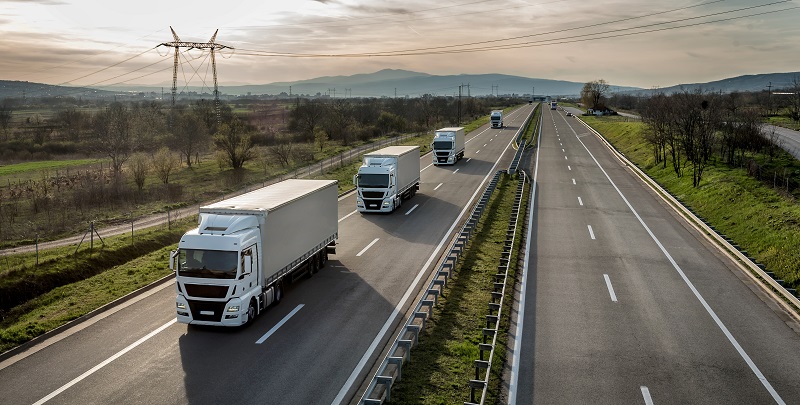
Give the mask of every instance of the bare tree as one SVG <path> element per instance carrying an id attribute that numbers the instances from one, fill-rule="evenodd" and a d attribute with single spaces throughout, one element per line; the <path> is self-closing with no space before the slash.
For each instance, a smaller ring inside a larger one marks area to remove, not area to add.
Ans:
<path id="1" fill-rule="evenodd" d="M 120 174 L 122 166 L 129 157 L 132 152 L 133 143 L 133 135 L 131 129 L 131 118 L 129 110 L 121 103 L 115 102 L 105 109 L 101 111 L 95 116 L 94 123 L 94 149 L 98 152 L 103 154 L 111 159 L 113 168 L 115 175 Z"/>
<path id="2" fill-rule="evenodd" d="M 180 153 L 185 160 L 187 167 L 191 168 L 192 164 L 191 158 L 196 154 L 205 148 L 209 141 L 209 133 L 206 125 L 196 111 L 190 110 L 178 115 L 174 117 L 175 122 L 173 123 L 171 143 Z"/>
<path id="3" fill-rule="evenodd" d="M 158 149 L 158 151 L 153 155 L 152 162 L 152 166 L 163 184 L 168 185 L 169 183 L 170 177 L 174 170 L 179 167 L 179 161 L 172 151 L 167 147 L 165 146 Z"/>
<path id="4" fill-rule="evenodd" d="M 602 79 L 585 83 L 581 91 L 581 101 L 587 108 L 596 109 L 605 109 L 604 99 L 610 87 L 608 83 L 605 80 Z"/>
<path id="5" fill-rule="evenodd" d="M 284 135 L 279 136 L 276 134 L 274 144 L 268 147 L 269 155 L 278 161 L 282 167 L 287 167 L 293 154 L 293 146 L 294 144 L 290 138 Z"/>
<path id="6" fill-rule="evenodd" d="M 239 119 L 235 119 L 229 124 L 222 124 L 217 132 L 214 136 L 214 142 L 220 154 L 220 157 L 224 164 L 234 169 L 241 169 L 245 163 L 255 157 L 254 144 L 249 133 L 249 130 L 243 122 Z"/>
<path id="7" fill-rule="evenodd" d="M 143 190 L 148 172 L 150 168 L 150 164 L 147 155 L 139 151 L 138 153 L 134 153 L 128 161 L 128 164 L 135 183 L 140 192 Z"/>

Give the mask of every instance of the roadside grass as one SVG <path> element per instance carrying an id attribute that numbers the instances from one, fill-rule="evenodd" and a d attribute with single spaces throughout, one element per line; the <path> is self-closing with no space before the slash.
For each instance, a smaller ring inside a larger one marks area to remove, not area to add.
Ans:
<path id="1" fill-rule="evenodd" d="M 800 288 L 800 206 L 797 202 L 747 174 L 746 169 L 731 167 L 713 160 L 704 172 L 700 187 L 692 187 L 690 175 L 676 176 L 669 161 L 666 168 L 655 164 L 651 149 L 642 136 L 644 124 L 637 122 L 627 122 L 611 117 L 581 117 L 591 126 L 606 137 L 613 145 L 661 185 L 723 234 L 730 238 L 751 256 L 764 265 L 791 288 Z M 796 164 L 796 160 L 782 156 L 779 161 Z"/>
<path id="2" fill-rule="evenodd" d="M 478 343 L 484 343 L 482 330 L 486 325 L 485 317 L 488 313 L 487 303 L 491 302 L 491 293 L 505 238 L 505 233 L 519 179 L 506 175 L 501 178 L 467 249 L 419 338 L 419 343 L 411 350 L 411 360 L 403 366 L 403 378 L 393 386 L 390 404 L 459 404 L 469 400 L 469 380 L 475 378 L 474 360 L 479 359 Z M 493 364 L 487 403 L 495 403 L 500 391 L 502 369 L 506 344 L 511 300 L 506 298 Z M 508 278 L 510 284 L 514 282 L 522 230 L 519 226 Z M 507 285 L 506 290 L 510 292 L 514 285 Z"/>
<path id="3" fill-rule="evenodd" d="M 525 133 L 521 136 L 521 140 L 526 140 L 526 147 L 532 147 L 532 143 L 538 133 L 539 119 L 542 113 L 542 105 L 540 102 L 535 108 L 530 124 L 527 129 Z"/>
<path id="4" fill-rule="evenodd" d="M 192 218 L 173 225 L 172 230 L 162 229 L 147 231 L 135 237 L 151 244 L 163 245 L 163 240 L 173 240 L 168 245 L 151 249 L 147 253 L 139 252 L 122 256 L 119 251 L 130 244 L 130 235 L 108 238 L 105 250 L 93 253 L 85 252 L 75 260 L 61 260 L 73 263 L 61 263 L 62 271 L 70 271 L 64 267 L 77 268 L 88 262 L 96 262 L 95 265 L 108 268 L 99 273 L 79 281 L 60 286 L 18 305 L 4 313 L 0 326 L 0 353 L 26 342 L 46 332 L 77 318 L 170 274 L 168 263 L 169 254 L 183 233 L 196 225 L 196 221 Z M 70 250 L 64 254 L 72 254 L 73 248 L 52 249 L 56 251 Z M 35 273 L 41 269 L 29 268 L 25 272 Z"/>
<path id="5" fill-rule="evenodd" d="M 766 118 L 765 122 L 770 124 L 798 131 L 800 131 L 800 122 L 791 119 L 788 115 L 775 116 L 771 116 Z"/>
<path id="6" fill-rule="evenodd" d="M 0 165 L 0 176 L 8 176 L 20 174 L 33 171 L 49 171 L 71 167 L 91 165 L 99 162 L 103 159 L 75 159 L 73 160 L 56 160 L 44 161 L 28 162 L 6 165 Z"/>

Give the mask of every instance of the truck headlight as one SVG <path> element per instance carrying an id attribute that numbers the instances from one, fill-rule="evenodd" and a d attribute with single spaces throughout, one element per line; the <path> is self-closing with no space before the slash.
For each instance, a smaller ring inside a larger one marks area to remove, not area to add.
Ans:
<path id="1" fill-rule="evenodd" d="M 178 309 L 186 310 L 184 309 L 186 309 L 186 305 L 184 303 L 178 302 L 177 301 L 176 305 Z"/>
<path id="2" fill-rule="evenodd" d="M 390 204 L 391 203 L 387 200 L 384 200 L 383 202 L 383 206 L 389 206 Z"/>
<path id="3" fill-rule="evenodd" d="M 231 306 L 227 308 L 227 312 L 239 312 L 240 307 L 237 305 L 235 306 Z"/>

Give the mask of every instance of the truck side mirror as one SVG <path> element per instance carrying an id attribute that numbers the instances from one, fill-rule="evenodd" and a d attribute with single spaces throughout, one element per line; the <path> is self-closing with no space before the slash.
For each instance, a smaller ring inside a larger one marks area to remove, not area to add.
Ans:
<path id="1" fill-rule="evenodd" d="M 358 184 L 357 179 L 357 175 L 354 175 L 353 178 L 353 184 L 357 186 Z"/>
<path id="2" fill-rule="evenodd" d="M 170 270 L 175 271 L 177 268 L 176 259 L 177 261 L 178 253 L 179 252 L 176 248 L 176 250 L 172 250 L 170 254 L 169 266 Z"/>

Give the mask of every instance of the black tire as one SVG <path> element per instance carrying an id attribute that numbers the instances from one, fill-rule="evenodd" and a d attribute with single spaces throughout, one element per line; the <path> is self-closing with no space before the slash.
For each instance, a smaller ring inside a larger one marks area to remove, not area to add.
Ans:
<path id="1" fill-rule="evenodd" d="M 273 305 L 279 305 L 283 298 L 283 292 L 282 283 L 279 282 L 275 285 L 274 290 L 274 296 Z"/>
<path id="2" fill-rule="evenodd" d="M 255 318 L 256 314 L 256 307 L 255 303 L 253 299 L 251 299 L 249 303 L 248 308 L 247 314 L 248 318 L 246 322 L 246 326 L 252 324 Z"/>
<path id="3" fill-rule="evenodd" d="M 310 270 L 311 274 L 317 274 L 319 270 L 321 266 L 320 267 L 320 262 L 319 255 L 315 254 L 311 260 L 310 264 L 311 268 Z"/>

